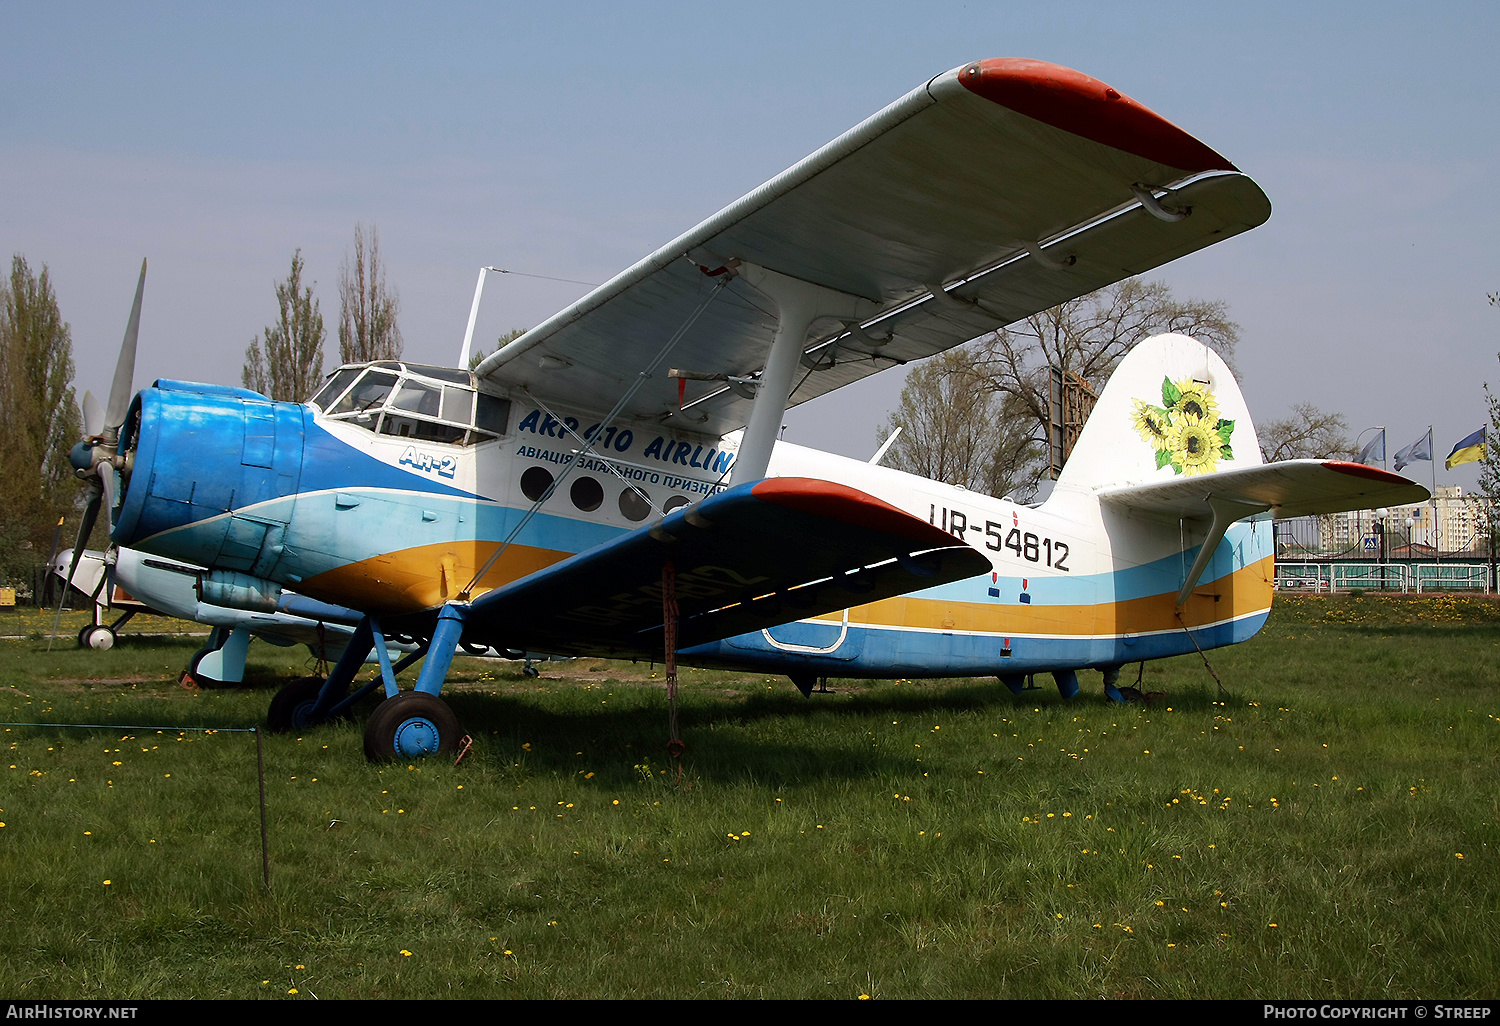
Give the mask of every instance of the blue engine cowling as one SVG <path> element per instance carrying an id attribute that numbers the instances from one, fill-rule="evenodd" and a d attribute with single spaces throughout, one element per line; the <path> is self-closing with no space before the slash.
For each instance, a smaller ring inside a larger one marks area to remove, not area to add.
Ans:
<path id="1" fill-rule="evenodd" d="M 278 402 L 246 389 L 162 380 L 138 393 L 126 418 L 123 439 L 130 471 L 111 535 L 117 544 L 155 551 L 153 540 L 170 533 L 170 555 L 204 565 L 273 579 L 302 475 L 307 408 L 294 403 Z"/>

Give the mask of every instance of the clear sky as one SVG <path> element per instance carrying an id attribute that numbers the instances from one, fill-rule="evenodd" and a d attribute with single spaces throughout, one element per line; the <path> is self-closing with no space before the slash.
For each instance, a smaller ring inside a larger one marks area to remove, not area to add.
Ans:
<path id="1" fill-rule="evenodd" d="M 1483 382 L 1500 385 L 1500 313 L 1485 297 L 1500 288 L 1500 97 L 1492 71 L 1500 54 L 1500 4 L 817 3 L 741 4 L 149 4 L 3 3 L 0 19 L 0 249 L 48 266 L 74 339 L 78 388 L 106 394 L 141 256 L 150 258 L 136 386 L 161 376 L 238 384 L 245 346 L 276 316 L 273 290 L 299 246 L 333 337 L 338 273 L 357 221 L 378 227 L 409 359 L 455 362 L 481 264 L 599 283 L 935 74 L 977 58 L 1020 55 L 1058 62 L 1100 78 L 1203 139 L 1262 184 L 1275 210 L 1266 226 L 1157 271 L 1182 296 L 1224 300 L 1242 327 L 1240 382 L 1258 422 L 1280 417 L 1301 400 L 1347 415 L 1352 433 L 1384 423 L 1392 453 L 1434 426 L 1439 458 L 1484 420 Z M 897 369 L 790 412 L 788 438 L 864 457 L 900 391 Z M 488 283 L 475 344 L 540 320 L 587 289 L 511 276 Z M 1437 482 L 1474 486 L 1473 466 L 1449 473 L 1438 467 Z"/>

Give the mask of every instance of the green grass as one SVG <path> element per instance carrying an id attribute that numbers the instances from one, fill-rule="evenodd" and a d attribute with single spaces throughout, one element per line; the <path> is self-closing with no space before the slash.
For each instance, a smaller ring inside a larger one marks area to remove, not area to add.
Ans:
<path id="1" fill-rule="evenodd" d="M 684 672 L 682 781 L 666 753 L 666 701 L 650 666 L 578 660 L 525 680 L 512 665 L 460 660 L 446 695 L 477 742 L 464 762 L 368 766 L 357 723 L 264 739 L 272 888 L 262 887 L 254 734 L 178 732 L 183 727 L 248 728 L 263 720 L 269 687 L 196 692 L 176 683 L 197 639 L 136 639 L 105 655 L 34 641 L 0 642 L 1 719 L 166 726 L 167 730 L 8 728 L 1 767 L 0 992 L 12 997 L 531 997 L 1496 997 L 1500 992 L 1500 756 L 1500 607 L 1481 599 L 1298 598 L 1279 600 L 1269 626 L 1252 643 L 1208 654 L 1226 689 L 1224 702 L 1197 655 L 1146 665 L 1143 688 L 1166 696 L 1148 708 L 1107 705 L 1091 672 L 1078 699 L 1064 703 L 1050 684 L 1017 700 L 994 681 L 832 682 L 836 693 L 805 700 L 781 678 L 703 671 Z M 256 646 L 253 682 L 305 673 L 306 652 Z"/>

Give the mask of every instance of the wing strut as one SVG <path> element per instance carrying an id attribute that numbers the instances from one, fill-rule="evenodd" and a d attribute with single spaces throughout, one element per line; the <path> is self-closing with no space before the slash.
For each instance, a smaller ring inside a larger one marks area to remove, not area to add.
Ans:
<path id="1" fill-rule="evenodd" d="M 749 285 L 771 297 L 778 307 L 778 326 L 731 475 L 730 486 L 764 479 L 772 450 L 791 394 L 793 377 L 800 363 L 810 327 L 820 317 L 856 318 L 865 319 L 874 315 L 878 306 L 869 300 L 741 261 L 736 271 Z"/>
<path id="2" fill-rule="evenodd" d="M 459 594 L 460 601 L 468 602 L 475 588 L 541 507 L 556 491 L 572 472 L 580 458 L 592 449 L 592 440 L 608 428 L 626 407 L 635 394 L 651 377 L 653 373 L 713 300 L 723 291 L 730 279 L 726 276 L 718 281 L 692 314 L 668 340 L 650 363 L 640 373 L 595 431 L 593 437 L 582 439 L 582 447 L 572 451 L 556 477 L 519 520 L 502 543 L 489 557 Z"/>

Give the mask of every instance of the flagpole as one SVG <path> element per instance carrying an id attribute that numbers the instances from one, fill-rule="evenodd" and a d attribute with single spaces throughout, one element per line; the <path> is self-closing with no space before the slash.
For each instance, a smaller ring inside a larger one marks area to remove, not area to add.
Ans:
<path id="1" fill-rule="evenodd" d="M 1433 449 L 1432 428 L 1429 424 L 1428 443 L 1429 452 L 1433 454 L 1431 459 L 1432 487 L 1431 497 L 1433 509 L 1433 530 L 1435 557 L 1437 562 L 1441 563 L 1440 534 L 1438 516 L 1435 473 L 1436 465 L 1435 451 Z"/>

